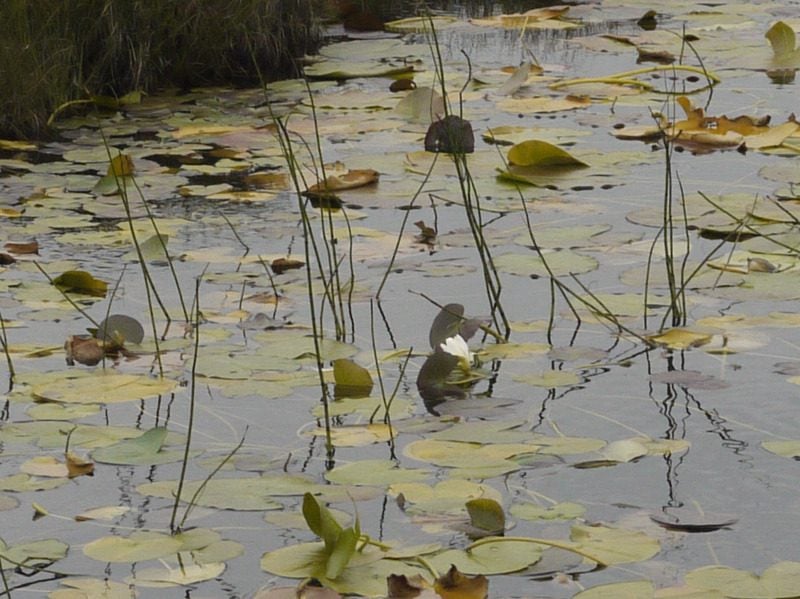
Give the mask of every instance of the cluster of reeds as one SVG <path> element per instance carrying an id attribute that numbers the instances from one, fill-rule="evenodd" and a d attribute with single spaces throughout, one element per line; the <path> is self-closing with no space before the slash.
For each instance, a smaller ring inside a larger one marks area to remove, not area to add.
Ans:
<path id="1" fill-rule="evenodd" d="M 33 137 L 45 135 L 48 116 L 60 106 L 77 99 L 92 99 L 102 95 L 118 98 L 132 91 L 148 91 L 167 86 L 184 88 L 215 84 L 256 84 L 260 79 L 254 60 L 263 74 L 272 79 L 293 74 L 297 58 L 316 46 L 319 40 L 318 17 L 323 0 L 201 0 L 153 2 L 142 0 L 43 0 L 35 2 L 24 0 L 4 0 L 0 8 L 0 136 Z"/>

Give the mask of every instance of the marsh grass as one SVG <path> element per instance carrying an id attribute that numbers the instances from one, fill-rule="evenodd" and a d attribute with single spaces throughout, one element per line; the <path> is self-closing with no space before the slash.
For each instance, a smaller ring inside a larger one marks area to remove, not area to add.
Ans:
<path id="1" fill-rule="evenodd" d="M 112 101 L 134 90 L 149 91 L 166 86 L 191 87 L 215 84 L 253 85 L 259 82 L 256 63 L 268 80 L 296 73 L 295 59 L 317 46 L 319 39 L 317 23 L 322 0 L 167 0 L 160 2 L 145 0 L 36 0 L 4 0 L 0 5 L 0 91 L 0 136 L 35 137 L 45 135 L 48 116 L 60 106 L 77 99 L 90 99 L 108 95 Z"/>

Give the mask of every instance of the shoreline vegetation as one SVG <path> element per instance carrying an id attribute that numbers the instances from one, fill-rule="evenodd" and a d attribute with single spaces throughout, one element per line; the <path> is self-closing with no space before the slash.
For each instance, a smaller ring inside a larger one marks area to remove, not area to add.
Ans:
<path id="1" fill-rule="evenodd" d="M 139 100 L 142 93 L 156 93 L 160 90 L 219 86 L 250 87 L 262 84 L 262 77 L 271 81 L 299 76 L 302 56 L 315 53 L 323 41 L 325 25 L 339 23 L 345 31 L 382 31 L 384 22 L 401 14 L 413 14 L 425 7 L 430 10 L 466 10 L 470 14 L 488 16 L 497 4 L 510 11 L 528 7 L 530 0 L 505 0 L 495 3 L 484 0 L 434 0 L 426 3 L 419 0 L 168 0 L 160 3 L 143 0 L 38 0 L 4 0 L 0 5 L 0 139 L 48 139 L 57 135 L 51 126 L 52 116 L 66 116 L 76 111 L 99 108 L 116 109 Z"/>
<path id="2" fill-rule="evenodd" d="M 325 0 L 200 0 L 163 2 L 106 0 L 37 0 L 5 0 L 0 6 L 0 93 L 0 137 L 37 139 L 52 135 L 47 120 L 55 111 L 92 106 L 115 108 L 143 93 L 170 87 L 187 88 L 216 85 L 259 85 L 259 71 L 269 79 L 285 78 L 298 74 L 297 58 L 316 50 L 321 40 L 321 23 L 330 6 Z"/>

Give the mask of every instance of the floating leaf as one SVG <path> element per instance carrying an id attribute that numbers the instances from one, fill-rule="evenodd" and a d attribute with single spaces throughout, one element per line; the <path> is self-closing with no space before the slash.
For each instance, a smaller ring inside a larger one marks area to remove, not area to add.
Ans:
<path id="1" fill-rule="evenodd" d="M 706 590 L 718 591 L 728 598 L 733 599 L 784 599 L 795 598 L 800 587 L 800 562 L 793 562 L 784 561 L 775 564 L 766 569 L 760 577 L 753 573 L 722 566 L 708 566 L 693 570 L 686 574 L 685 580 L 688 585 L 695 588 Z"/>
<path id="2" fill-rule="evenodd" d="M 167 429 L 163 427 L 155 427 L 145 432 L 140 436 L 134 439 L 124 440 L 112 445 L 95 450 L 91 456 L 97 461 L 105 463 L 123 465 L 154 465 L 180 461 L 184 456 L 183 448 L 170 451 L 162 451 L 162 447 L 167 435 Z M 197 455 L 198 451 L 192 454 Z"/>
<path id="3" fill-rule="evenodd" d="M 79 522 L 94 520 L 111 521 L 129 512 L 131 508 L 127 506 L 107 506 L 87 510 L 74 516 L 74 519 Z"/>
<path id="4" fill-rule="evenodd" d="M 652 599 L 654 596 L 654 586 L 652 582 L 642 580 L 605 584 L 595 586 L 580 592 L 573 596 L 573 599 Z"/>
<path id="5" fill-rule="evenodd" d="M 154 532 L 138 531 L 133 533 L 128 537 L 111 536 L 100 538 L 90 542 L 83 547 L 83 553 L 89 558 L 104 562 L 119 563 L 132 563 L 161 558 L 176 553 L 182 545 L 181 541 L 172 536 Z"/>
<path id="6" fill-rule="evenodd" d="M 536 504 L 527 503 L 516 503 L 512 505 L 510 511 L 515 517 L 527 520 L 569 520 L 579 518 L 585 514 L 586 508 L 580 504 L 568 502 L 559 503 L 548 507 L 544 507 Z"/>
<path id="7" fill-rule="evenodd" d="M 386 486 L 394 483 L 419 481 L 428 477 L 430 473 L 426 470 L 418 469 L 410 469 L 398 467 L 395 463 L 389 460 L 363 460 L 338 466 L 326 473 L 325 477 L 328 481 L 339 484 Z"/>
<path id="8" fill-rule="evenodd" d="M 430 16 L 412 17 L 385 22 L 383 26 L 386 31 L 396 33 L 422 33 L 429 32 L 433 27 L 437 32 L 460 21 L 456 17 L 445 15 L 428 15 Z"/>
<path id="9" fill-rule="evenodd" d="M 167 567 L 137 569 L 135 575 L 125 579 L 131 584 L 145 588 L 165 588 L 177 586 L 187 586 L 219 577 L 225 570 L 226 564 L 218 562 L 208 562 L 200 564 L 182 564 L 173 568 L 165 568 Z"/>
<path id="10" fill-rule="evenodd" d="M 552 388 L 563 387 L 573 387 L 582 383 L 583 379 L 575 372 L 567 370 L 551 370 L 538 373 L 534 373 L 512 376 L 513 380 L 538 387 Z"/>
<path id="11" fill-rule="evenodd" d="M 635 562 L 647 560 L 657 554 L 661 549 L 658 541 L 642 532 L 608 527 L 600 525 L 574 525 L 571 530 L 570 537 L 575 543 L 577 548 L 599 559 L 601 564 L 610 565 Z"/>
<path id="12" fill-rule="evenodd" d="M 542 546 L 532 543 L 513 540 L 499 540 L 483 542 L 467 550 L 459 550 L 455 549 L 447 550 L 427 558 L 430 563 L 439 571 L 444 571 L 455 565 L 459 571 L 468 574 L 480 574 L 487 575 L 508 573 L 522 570 L 542 559 Z"/>
<path id="13" fill-rule="evenodd" d="M 777 455 L 798 460 L 800 457 L 800 440 L 782 440 L 780 441 L 766 441 L 762 442 L 762 447 L 766 450 Z"/>
<path id="14" fill-rule="evenodd" d="M 186 502 L 191 500 L 197 505 L 222 509 L 239 510 L 274 510 L 283 507 L 271 495 L 284 495 L 288 494 L 301 495 L 309 490 L 316 490 L 314 483 L 306 479 L 296 479 L 287 476 L 283 484 L 296 486 L 290 494 L 276 485 L 274 479 L 258 477 L 254 478 L 219 479 L 188 481 L 184 484 L 182 500 Z M 143 494 L 174 500 L 178 485 L 177 480 L 140 484 L 136 490 Z M 202 486 L 202 491 L 196 496 Z"/>
<path id="15" fill-rule="evenodd" d="M 31 393 L 38 399 L 49 401 L 57 401 L 67 403 L 103 403 L 107 404 L 138 400 L 168 393 L 177 386 L 177 381 L 162 378 L 158 379 L 140 375 L 121 374 L 110 372 L 93 373 L 89 376 L 73 377 L 67 372 L 61 379 L 43 383 L 39 385 L 33 385 Z"/>
<path id="16" fill-rule="evenodd" d="M 680 327 L 676 327 L 667 330 L 656 335 L 651 335 L 646 338 L 656 344 L 676 350 L 685 350 L 691 348 L 699 347 L 708 343 L 711 341 L 713 334 L 706 332 L 693 330 L 688 328 Z"/>
<path id="17" fill-rule="evenodd" d="M 130 585 L 116 582 L 107 578 L 100 579 L 92 578 L 78 578 L 73 576 L 60 580 L 60 584 L 70 588 L 64 589 L 60 589 L 53 591 L 48 594 L 48 599 L 131 599 L 131 592 Z"/>
<path id="18" fill-rule="evenodd" d="M 64 558 L 69 546 L 61 541 L 52 539 L 27 542 L 9 546 L 0 539 L 0 559 L 3 569 L 16 568 L 18 565 L 26 569 L 46 568 L 54 562 Z"/>
<path id="19" fill-rule="evenodd" d="M 488 18 L 480 18 L 470 19 L 470 23 L 482 26 L 499 27 L 513 29 L 542 28 L 565 28 L 574 27 L 575 25 L 568 22 L 557 21 L 560 17 L 566 14 L 569 9 L 569 6 L 555 6 L 529 10 L 523 13 L 503 14 Z"/>

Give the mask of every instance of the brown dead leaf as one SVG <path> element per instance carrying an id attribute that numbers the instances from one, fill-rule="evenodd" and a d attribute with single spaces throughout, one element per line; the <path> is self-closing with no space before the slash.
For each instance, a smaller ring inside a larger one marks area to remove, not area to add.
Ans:
<path id="1" fill-rule="evenodd" d="M 289 258 L 276 258 L 271 263 L 271 269 L 277 274 L 281 274 L 289 270 L 302 268 L 305 264 L 303 261 Z"/>
<path id="2" fill-rule="evenodd" d="M 5 242 L 4 249 L 13 254 L 21 255 L 22 254 L 38 254 L 39 246 L 38 242 L 34 240 L 23 242 Z"/>
<path id="3" fill-rule="evenodd" d="M 488 579 L 482 575 L 478 575 L 471 577 L 463 574 L 459 572 L 455 565 L 452 565 L 449 571 L 444 575 L 437 579 L 434 586 L 439 596 L 445 599 L 485 599 L 488 595 Z"/>
<path id="4" fill-rule="evenodd" d="M 676 60 L 675 55 L 668 51 L 664 50 L 650 50 L 639 47 L 637 47 L 638 56 L 637 63 L 650 62 L 661 64 L 673 64 Z"/>
<path id="5" fill-rule="evenodd" d="M 89 366 L 93 366 L 99 363 L 106 354 L 105 349 L 99 340 L 85 335 L 71 335 L 67 340 L 64 346 L 66 353 L 66 360 L 68 365 L 72 366 L 76 362 Z"/>
<path id="6" fill-rule="evenodd" d="M 371 169 L 353 169 L 342 172 L 329 175 L 324 180 L 313 185 L 308 188 L 307 193 L 317 195 L 323 195 L 330 192 L 353 189 L 373 184 L 377 182 L 379 178 L 379 173 Z"/>
<path id="7" fill-rule="evenodd" d="M 405 575 L 396 575 L 392 574 L 387 578 L 388 592 L 387 599 L 438 599 L 440 596 L 436 593 L 428 582 L 421 575 L 416 575 L 410 578 Z"/>
<path id="8" fill-rule="evenodd" d="M 95 467 L 94 463 L 79 456 L 71 451 L 67 451 L 65 455 L 65 460 L 69 478 L 74 478 L 78 476 L 93 476 Z"/>

